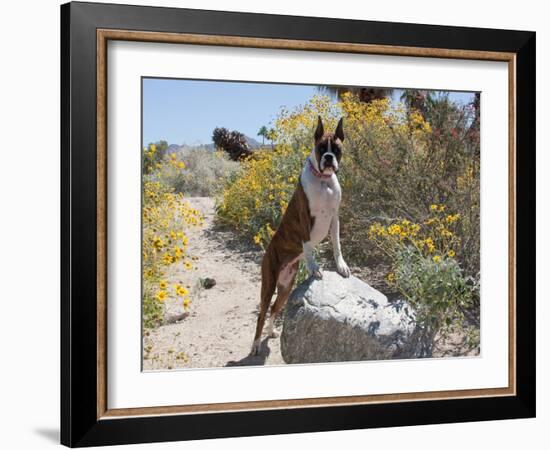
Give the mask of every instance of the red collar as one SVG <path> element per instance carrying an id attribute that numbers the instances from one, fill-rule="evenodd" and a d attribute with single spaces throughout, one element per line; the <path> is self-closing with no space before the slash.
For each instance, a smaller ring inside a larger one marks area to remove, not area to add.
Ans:
<path id="1" fill-rule="evenodd" d="M 332 174 L 324 174 L 317 170 L 314 166 L 309 157 L 307 159 L 311 172 L 317 177 L 323 179 L 328 179 L 332 177 Z"/>

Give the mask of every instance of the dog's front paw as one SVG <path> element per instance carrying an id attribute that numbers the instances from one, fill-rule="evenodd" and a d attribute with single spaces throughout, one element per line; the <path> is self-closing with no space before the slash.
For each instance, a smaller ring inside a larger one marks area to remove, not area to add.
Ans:
<path id="1" fill-rule="evenodd" d="M 319 266 L 315 263 L 311 263 L 306 265 L 306 266 L 309 276 L 313 276 L 316 279 L 321 279 L 323 278 L 321 270 Z"/>
<path id="2" fill-rule="evenodd" d="M 347 278 L 351 275 L 351 272 L 348 266 L 343 259 L 344 258 L 339 258 L 336 264 L 337 271 L 342 277 Z"/>
<path id="3" fill-rule="evenodd" d="M 320 269 L 315 269 L 311 275 L 316 279 L 321 280 L 323 277 L 322 273 Z"/>

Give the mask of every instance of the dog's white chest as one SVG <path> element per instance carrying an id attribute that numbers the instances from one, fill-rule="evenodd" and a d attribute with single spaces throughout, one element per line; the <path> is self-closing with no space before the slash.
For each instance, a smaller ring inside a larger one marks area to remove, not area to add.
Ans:
<path id="1" fill-rule="evenodd" d="M 340 187 L 336 178 L 327 181 L 313 180 L 305 178 L 304 188 L 309 204 L 310 214 L 314 220 L 312 228 L 310 232 L 310 243 L 315 246 L 327 237 L 333 217 L 338 211 L 341 196 Z"/>

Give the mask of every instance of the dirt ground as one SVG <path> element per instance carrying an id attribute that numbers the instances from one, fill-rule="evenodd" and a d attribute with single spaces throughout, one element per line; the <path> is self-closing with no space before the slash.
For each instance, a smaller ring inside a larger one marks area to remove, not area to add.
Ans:
<path id="1" fill-rule="evenodd" d="M 252 247 L 244 249 L 235 243 L 232 232 L 216 230 L 213 222 L 214 212 L 214 199 L 207 197 L 188 198 L 192 206 L 203 213 L 205 219 L 204 228 L 192 230 L 189 234 L 189 246 L 190 254 L 198 257 L 192 271 L 179 268 L 166 276 L 170 283 L 178 282 L 189 287 L 191 302 L 189 313 L 184 313 L 183 305 L 173 302 L 167 302 L 167 324 L 146 333 L 143 340 L 144 355 L 143 370 L 218 367 L 244 365 L 264 365 L 283 364 L 278 339 L 263 339 L 261 355 L 253 357 L 249 355 L 255 330 L 261 283 L 259 267 L 261 252 Z M 217 283 L 208 290 L 201 286 L 201 279 L 209 277 Z"/>
<path id="2" fill-rule="evenodd" d="M 205 368 L 247 365 L 277 365 L 284 364 L 280 351 L 279 338 L 263 338 L 260 356 L 249 356 L 255 330 L 260 294 L 260 264 L 262 253 L 252 243 L 248 245 L 238 241 L 231 232 L 217 229 L 214 224 L 214 200 L 209 197 L 192 197 L 187 199 L 193 207 L 201 211 L 205 219 L 203 228 L 189 231 L 189 250 L 191 255 L 198 257 L 191 271 L 180 268 L 173 269 L 166 277 L 171 284 L 177 282 L 187 286 L 190 292 L 191 304 L 189 310 L 185 312 L 182 303 L 171 299 L 166 302 L 166 323 L 153 330 L 147 330 L 143 337 L 143 370 L 169 370 L 187 368 Z M 445 339 L 440 339 L 435 348 L 434 356 L 471 356 L 480 353 L 478 348 L 471 349 L 464 345 L 464 335 L 452 333 Z M 352 273 L 376 288 L 381 289 L 383 277 L 381 270 L 371 268 L 357 269 L 352 267 Z M 205 277 L 215 280 L 215 285 L 207 289 L 204 284 Z M 275 329 L 280 333 L 282 324 L 279 319 Z"/>

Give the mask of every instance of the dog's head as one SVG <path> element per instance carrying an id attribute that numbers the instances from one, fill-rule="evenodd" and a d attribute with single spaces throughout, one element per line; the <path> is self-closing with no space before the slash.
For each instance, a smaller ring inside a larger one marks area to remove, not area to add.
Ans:
<path id="1" fill-rule="evenodd" d="M 343 119 L 341 118 L 338 123 L 334 133 L 325 133 L 323 124 L 320 116 L 319 116 L 316 130 L 314 134 L 314 153 L 318 169 L 320 173 L 328 175 L 338 172 L 342 154 L 344 137 L 343 126 Z"/>

